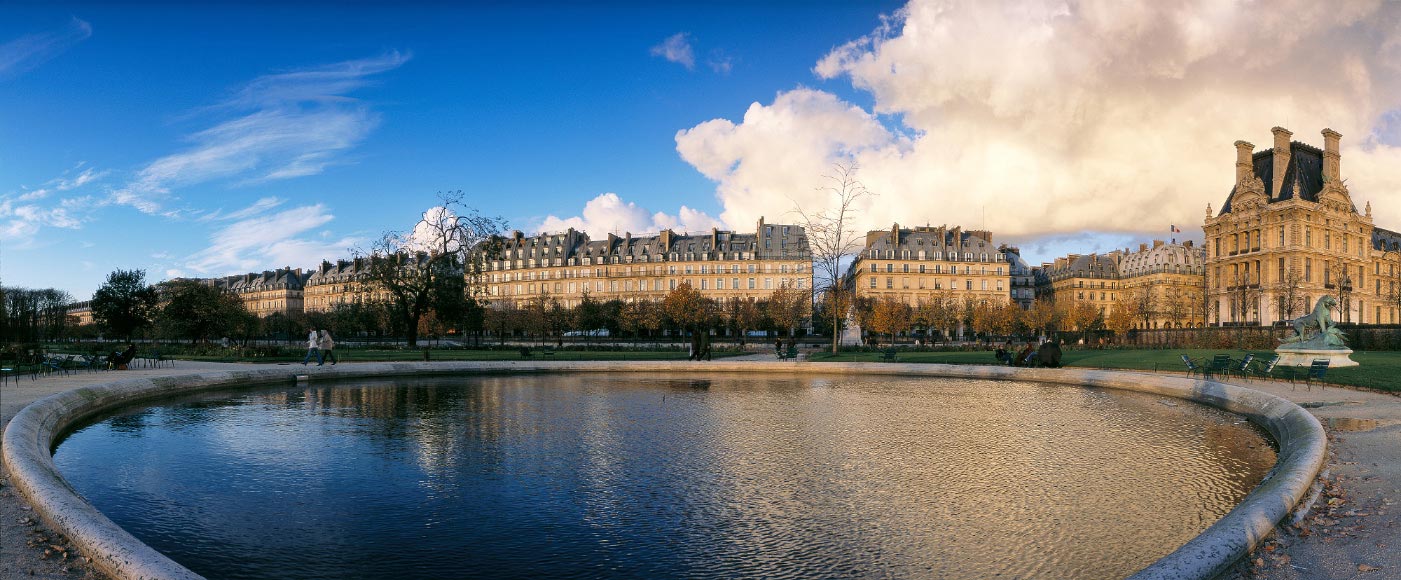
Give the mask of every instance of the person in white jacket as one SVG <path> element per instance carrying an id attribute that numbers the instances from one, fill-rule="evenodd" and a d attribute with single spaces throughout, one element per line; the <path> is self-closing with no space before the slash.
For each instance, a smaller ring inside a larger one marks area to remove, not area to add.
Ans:
<path id="1" fill-rule="evenodd" d="M 332 367 L 338 362 L 334 352 L 334 341 L 329 331 L 324 329 L 320 331 L 319 340 L 319 346 L 322 363 L 328 358 L 331 362 Z"/>
<path id="2" fill-rule="evenodd" d="M 309 330 L 307 345 L 308 350 L 301 364 L 306 365 L 314 354 L 317 357 L 318 365 L 324 363 L 324 359 L 321 355 L 319 347 L 320 344 L 318 331 L 313 328 Z"/>

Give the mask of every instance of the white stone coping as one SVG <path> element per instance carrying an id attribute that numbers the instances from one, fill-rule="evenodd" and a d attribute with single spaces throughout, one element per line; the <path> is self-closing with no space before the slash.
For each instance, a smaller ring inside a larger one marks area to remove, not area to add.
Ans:
<path id="1" fill-rule="evenodd" d="M 872 375 L 1019 380 L 1131 390 L 1196 401 L 1246 416 L 1269 432 L 1279 445 L 1278 462 L 1265 479 L 1222 519 L 1172 553 L 1133 575 L 1132 579 L 1208 579 L 1217 576 L 1260 542 L 1304 496 L 1325 462 L 1326 438 L 1317 418 L 1287 400 L 1247 388 L 1205 380 L 1135 372 L 1076 369 L 1026 369 L 998 366 L 883 363 L 828 363 L 747 361 L 679 362 L 598 361 L 582 362 L 493 362 L 362 363 L 320 367 L 260 366 L 251 369 L 132 379 L 75 389 L 43 398 L 18 412 L 4 432 L 3 455 L 14 485 L 49 526 L 65 536 L 101 570 L 118 579 L 185 579 L 201 577 L 129 535 L 75 492 L 53 464 L 51 450 L 61 436 L 88 417 L 142 401 L 220 388 L 353 378 L 496 373 L 646 372 L 651 373 L 708 373 L 727 372 L 781 374 Z"/>

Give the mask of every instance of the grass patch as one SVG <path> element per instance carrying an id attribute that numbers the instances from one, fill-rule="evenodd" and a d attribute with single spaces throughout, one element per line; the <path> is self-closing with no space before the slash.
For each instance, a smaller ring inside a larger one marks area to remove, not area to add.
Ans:
<path id="1" fill-rule="evenodd" d="M 1259 360 L 1268 360 L 1274 356 L 1273 350 L 1178 349 L 1172 350 L 1144 349 L 1079 350 L 1064 349 L 1061 363 L 1068 367 L 1137 370 L 1165 373 L 1184 373 L 1185 369 L 1180 356 L 1185 354 L 1196 360 L 1209 359 L 1217 354 L 1228 354 L 1237 360 L 1251 353 Z M 1356 367 L 1329 368 L 1324 383 L 1364 387 L 1392 392 L 1401 392 L 1401 352 L 1385 351 L 1361 351 L 1352 353 L 1351 358 L 1361 364 Z M 997 364 L 992 351 L 978 351 L 922 352 L 918 351 L 898 352 L 895 362 L 912 363 L 972 364 L 986 365 Z M 820 362 L 881 362 L 882 354 L 878 352 L 845 352 L 835 355 L 824 352 L 812 354 L 810 360 Z M 1277 368 L 1274 377 L 1287 381 L 1287 369 Z"/>

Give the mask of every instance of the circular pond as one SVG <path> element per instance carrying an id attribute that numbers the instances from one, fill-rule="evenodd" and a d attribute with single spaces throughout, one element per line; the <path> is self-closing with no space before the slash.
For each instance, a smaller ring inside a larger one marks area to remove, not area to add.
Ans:
<path id="1" fill-rule="evenodd" d="M 80 428 L 59 444 L 54 461 L 75 488 L 116 523 L 180 563 L 210 578 L 675 577 L 714 578 L 751 577 L 1124 577 L 1172 551 L 1232 509 L 1274 464 L 1275 454 L 1266 436 L 1238 416 L 1184 401 L 1140 393 L 1015 382 L 877 377 L 787 378 L 718 375 L 705 379 L 630 374 L 574 374 L 386 380 L 206 394 L 132 409 Z"/>

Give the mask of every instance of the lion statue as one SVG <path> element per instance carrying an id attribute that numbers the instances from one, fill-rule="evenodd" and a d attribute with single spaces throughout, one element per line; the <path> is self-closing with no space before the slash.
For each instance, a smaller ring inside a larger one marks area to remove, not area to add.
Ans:
<path id="1" fill-rule="evenodd" d="M 1293 320 L 1289 321 L 1296 335 L 1284 339 L 1283 343 L 1306 342 L 1305 332 L 1323 336 L 1329 345 L 1341 344 L 1342 334 L 1335 326 L 1332 319 L 1331 310 L 1339 304 L 1334 297 L 1326 295 L 1319 298 L 1312 312 Z"/>

